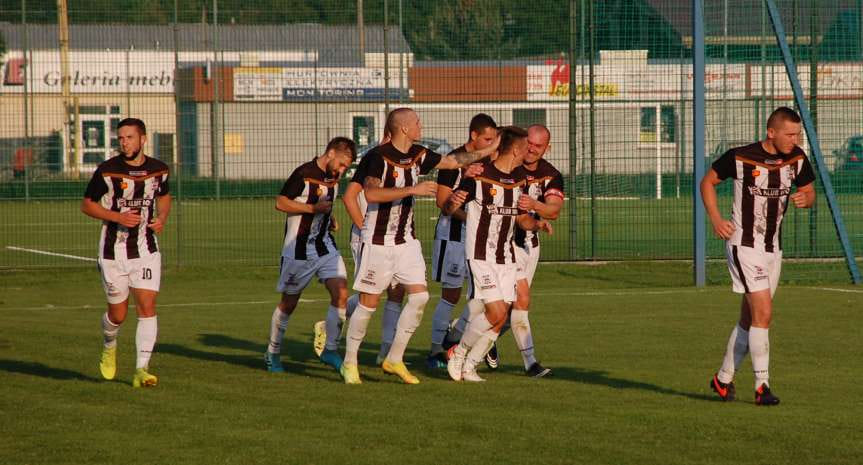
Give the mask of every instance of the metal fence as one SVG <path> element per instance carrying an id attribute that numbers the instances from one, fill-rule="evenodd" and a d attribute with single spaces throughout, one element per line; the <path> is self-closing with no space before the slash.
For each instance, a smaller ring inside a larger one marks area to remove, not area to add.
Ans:
<path id="1" fill-rule="evenodd" d="M 693 86 L 691 0 L 535 1 L 529 10 L 521 2 L 488 0 L 296 2 L 274 0 L 247 5 L 214 1 L 162 2 L 124 2 L 121 11 L 108 1 L 73 2 L 65 28 L 54 4 L 19 2 L 0 7 L 0 48 L 3 62 L 0 106 L 0 267 L 84 266 L 95 253 L 99 225 L 78 212 L 78 203 L 95 165 L 114 154 L 116 122 L 127 115 L 142 118 L 149 126 L 147 152 L 171 165 L 175 210 L 161 240 L 166 262 L 173 265 L 276 265 L 284 218 L 273 209 L 274 197 L 292 169 L 321 152 L 329 138 L 342 134 L 367 147 L 380 138 L 386 113 L 399 105 L 415 108 L 423 121 L 425 146 L 445 152 L 467 141 L 469 119 L 478 112 L 489 113 L 500 124 L 547 124 L 553 136 L 547 159 L 566 175 L 568 200 L 553 237 L 543 238 L 543 260 L 692 259 Z M 863 72 L 860 1 L 778 1 L 853 247 L 863 251 Z M 764 137 L 766 116 L 778 105 L 793 105 L 790 86 L 762 0 L 707 0 L 705 6 L 707 77 L 706 164 L 726 150 Z M 782 238 L 786 257 L 824 261 L 785 273 L 788 279 L 848 280 L 832 219 L 821 194 L 816 208 L 804 212 L 789 208 Z M 429 256 L 437 210 L 432 202 L 418 203 L 416 219 L 420 237 Z M 707 255 L 722 262 L 722 243 L 711 237 Z M 722 186 L 722 209 L 730 211 L 730 186 Z M 726 278 L 720 265 L 711 268 L 710 281 Z M 345 225 L 348 219 L 339 205 L 336 213 Z M 344 227 L 336 241 L 347 244 Z"/>

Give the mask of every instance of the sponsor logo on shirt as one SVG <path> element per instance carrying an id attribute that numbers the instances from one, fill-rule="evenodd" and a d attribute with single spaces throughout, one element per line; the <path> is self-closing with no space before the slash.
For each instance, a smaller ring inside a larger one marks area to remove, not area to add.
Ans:
<path id="1" fill-rule="evenodd" d="M 493 215 L 512 216 L 518 216 L 519 212 L 517 207 L 509 207 L 493 205 L 485 205 L 486 210 L 489 214 Z"/>
<path id="2" fill-rule="evenodd" d="M 749 186 L 749 190 L 751 195 L 772 198 L 779 198 L 787 196 L 790 192 L 790 188 L 762 188 L 755 186 Z"/>
<path id="3" fill-rule="evenodd" d="M 141 176 L 145 176 L 149 173 L 145 170 L 137 170 L 135 171 L 129 171 L 129 175 L 132 176 L 137 177 Z"/>
<path id="4" fill-rule="evenodd" d="M 130 199 L 120 198 L 117 202 L 118 207 L 135 208 L 144 208 L 152 206 L 153 200 L 151 199 Z"/>

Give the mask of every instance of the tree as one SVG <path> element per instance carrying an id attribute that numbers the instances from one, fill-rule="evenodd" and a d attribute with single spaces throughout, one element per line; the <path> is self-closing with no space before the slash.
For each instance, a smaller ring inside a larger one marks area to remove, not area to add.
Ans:
<path id="1" fill-rule="evenodd" d="M 510 51 L 517 48 L 517 39 L 512 38 L 508 39 L 504 37 L 504 12 L 502 3 L 494 0 L 445 0 L 437 3 L 433 13 L 428 18 L 425 27 L 408 30 L 407 37 L 418 58 L 460 59 L 490 59 L 499 57 L 501 54 L 510 55 Z"/>

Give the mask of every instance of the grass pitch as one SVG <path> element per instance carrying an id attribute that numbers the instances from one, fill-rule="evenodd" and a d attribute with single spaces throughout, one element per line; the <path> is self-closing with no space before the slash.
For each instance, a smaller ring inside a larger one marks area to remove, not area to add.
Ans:
<path id="1" fill-rule="evenodd" d="M 171 268 L 164 271 L 159 313 L 159 341 L 150 367 L 161 379 L 157 389 L 132 389 L 135 319 L 129 318 L 119 334 L 119 380 L 110 382 L 99 379 L 100 319 L 104 300 L 95 268 L 0 272 L 0 414 L 0 462 L 5 464 L 164 463 L 174 464 L 331 463 L 658 463 L 804 463 L 857 464 L 863 462 L 859 337 L 863 293 L 851 286 L 810 287 L 786 285 L 779 289 L 771 338 L 772 387 L 783 403 L 774 409 L 753 406 L 751 366 L 747 360 L 737 379 L 739 401 L 724 403 L 715 400 L 707 382 L 721 361 L 728 333 L 735 323 L 740 299 L 725 286 L 691 289 L 687 264 L 628 263 L 602 266 L 541 265 L 535 282 L 531 321 L 540 360 L 555 370 L 553 378 L 534 380 L 523 376 L 520 358 L 510 335 L 501 337 L 502 368 L 496 373 L 481 372 L 489 381 L 481 385 L 450 382 L 443 373 L 427 373 L 421 363 L 428 346 L 431 314 L 440 292 L 436 289 L 406 356 L 423 382 L 417 386 L 402 385 L 372 366 L 379 341 L 379 314 L 374 317 L 360 355 L 362 386 L 345 386 L 336 373 L 316 360 L 311 347 L 311 324 L 324 316 L 327 300 L 321 285 L 311 285 L 289 325 L 284 346 L 285 375 L 265 372 L 261 355 L 265 348 L 277 274 L 276 268 Z"/>

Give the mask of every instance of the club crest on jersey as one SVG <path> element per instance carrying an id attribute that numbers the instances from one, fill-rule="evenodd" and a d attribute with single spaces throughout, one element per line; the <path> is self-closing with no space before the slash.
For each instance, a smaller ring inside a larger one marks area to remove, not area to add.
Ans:
<path id="1" fill-rule="evenodd" d="M 398 172 L 394 170 L 392 172 L 392 177 L 394 178 L 398 178 Z"/>
<path id="2" fill-rule="evenodd" d="M 128 188 L 128 183 L 124 181 L 122 181 L 120 185 L 121 189 L 123 189 L 124 190 Z"/>
<path id="3" fill-rule="evenodd" d="M 760 175 L 760 171 L 758 170 L 753 170 L 752 172 L 752 176 L 755 177 L 761 176 Z"/>
<path id="4" fill-rule="evenodd" d="M 495 196 L 497 194 L 497 190 L 493 187 L 489 190 L 490 195 Z"/>
<path id="5" fill-rule="evenodd" d="M 319 187 L 318 188 L 316 191 L 317 196 L 321 196 L 324 195 L 324 191 L 323 188 Z"/>

